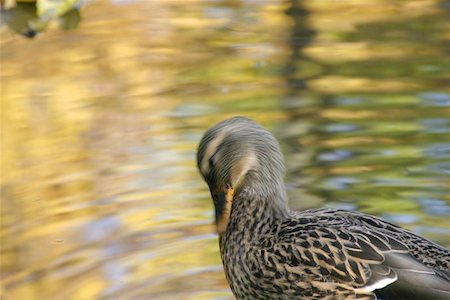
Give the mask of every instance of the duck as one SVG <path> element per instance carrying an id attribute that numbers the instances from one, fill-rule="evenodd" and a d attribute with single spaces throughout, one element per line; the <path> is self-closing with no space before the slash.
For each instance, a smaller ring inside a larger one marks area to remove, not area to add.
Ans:
<path id="1" fill-rule="evenodd" d="M 201 139 L 197 151 L 197 166 L 209 188 L 215 211 L 215 225 L 218 234 L 220 253 L 226 278 L 233 294 L 237 300 L 259 299 L 450 299 L 450 251 L 428 239 L 375 216 L 355 211 L 327 208 L 318 208 L 296 211 L 290 209 L 284 183 L 285 168 L 284 159 L 278 142 L 270 132 L 251 119 L 244 117 L 234 117 L 220 122 L 208 129 Z"/>

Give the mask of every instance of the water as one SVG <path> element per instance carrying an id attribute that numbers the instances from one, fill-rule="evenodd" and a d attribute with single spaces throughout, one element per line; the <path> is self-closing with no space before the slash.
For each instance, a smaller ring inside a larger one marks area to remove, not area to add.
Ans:
<path id="1" fill-rule="evenodd" d="M 298 209 L 325 206 L 355 209 L 380 216 L 450 247 L 450 98 L 448 78 L 450 63 L 446 41 L 450 3 L 435 1 L 302 1 L 96 1 L 82 7 L 80 27 L 73 31 L 62 31 L 54 25 L 33 39 L 25 39 L 3 26 L 1 42 L 2 145 L 1 278 L 4 299 L 204 299 L 232 299 L 222 271 L 209 194 L 195 167 L 196 146 L 203 132 L 214 123 L 234 115 L 248 115 L 272 131 L 280 142 L 287 161 L 286 185 L 292 207 Z"/>

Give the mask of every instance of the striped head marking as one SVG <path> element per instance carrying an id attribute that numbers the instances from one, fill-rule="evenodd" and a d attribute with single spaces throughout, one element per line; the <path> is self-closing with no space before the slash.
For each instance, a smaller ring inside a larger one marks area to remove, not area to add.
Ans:
<path id="1" fill-rule="evenodd" d="M 208 185 L 216 208 L 216 223 L 219 232 L 224 232 L 230 216 L 232 202 L 241 189 L 249 183 L 249 173 L 255 174 L 255 178 L 272 182 L 281 182 L 284 172 L 283 159 L 277 142 L 271 134 L 257 123 L 249 119 L 241 117 L 236 117 L 221 122 L 209 129 L 202 138 L 198 148 L 197 159 L 198 168 Z"/>

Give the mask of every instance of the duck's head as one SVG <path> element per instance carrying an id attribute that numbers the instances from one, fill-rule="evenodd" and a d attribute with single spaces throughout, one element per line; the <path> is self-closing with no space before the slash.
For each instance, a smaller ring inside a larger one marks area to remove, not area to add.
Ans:
<path id="1" fill-rule="evenodd" d="M 274 197 L 281 193 L 280 197 L 284 197 L 283 186 L 284 166 L 283 157 L 278 143 L 271 133 L 252 120 L 244 117 L 235 117 L 218 123 L 206 132 L 200 142 L 197 155 L 198 168 L 208 185 L 215 205 L 217 230 L 220 234 L 226 229 L 230 216 L 233 200 L 246 188 L 251 188 L 255 190 L 259 198 L 268 198 Z M 249 201 L 253 199 L 244 199 Z"/>

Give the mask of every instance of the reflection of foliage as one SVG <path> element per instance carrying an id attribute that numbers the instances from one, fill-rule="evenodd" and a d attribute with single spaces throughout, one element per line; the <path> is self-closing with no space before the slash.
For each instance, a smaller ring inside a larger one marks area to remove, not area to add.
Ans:
<path id="1" fill-rule="evenodd" d="M 444 11 L 435 13 L 417 16 L 399 20 L 391 20 L 383 22 L 374 22 L 358 25 L 356 31 L 343 34 L 342 36 L 344 40 L 353 41 L 358 41 L 362 39 L 369 41 L 386 42 L 391 42 L 404 45 L 422 43 L 437 45 L 442 43 L 445 38 L 446 26 L 446 17 Z"/>
<path id="2" fill-rule="evenodd" d="M 38 33 L 44 31 L 52 20 L 58 19 L 62 28 L 67 30 L 76 28 L 81 18 L 79 10 L 77 6 L 78 0 L 39 0 L 35 1 L 27 1 L 9 2 L 6 10 L 2 11 L 2 17 L 4 17 L 9 27 L 14 31 L 26 37 L 32 38 Z"/>
<path id="3" fill-rule="evenodd" d="M 438 233 L 440 228 L 448 228 L 448 212 L 450 208 L 448 194 L 448 179 L 443 171 L 447 165 L 448 157 L 443 157 L 441 152 L 447 151 L 449 143 L 449 94 L 440 91 L 448 85 L 448 68 L 450 64 L 447 53 L 445 32 L 447 19 L 444 11 L 433 7 L 420 14 L 402 11 L 399 16 L 377 16 L 370 20 L 358 18 L 356 6 L 353 19 L 348 20 L 350 27 L 332 27 L 328 10 L 318 5 L 311 18 L 327 32 L 318 31 L 314 40 L 295 61 L 289 61 L 289 67 L 298 67 L 290 80 L 305 81 L 309 91 L 297 93 L 297 109 L 287 106 L 291 120 L 286 126 L 284 135 L 290 182 L 300 188 L 291 190 L 294 207 L 319 206 L 303 199 L 321 199 L 328 204 L 344 208 L 356 208 L 365 212 L 383 216 L 395 222 L 429 236 L 444 244 L 449 244 L 449 238 Z M 286 98 L 292 103 L 292 90 Z M 302 183 L 301 178 L 307 178 L 306 183 Z M 328 20 L 321 23 L 316 20 Z"/>

